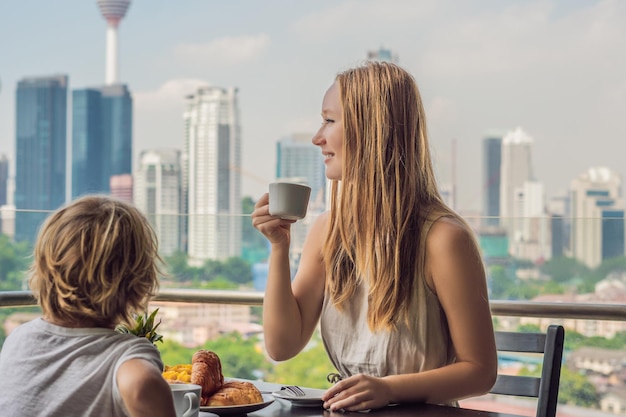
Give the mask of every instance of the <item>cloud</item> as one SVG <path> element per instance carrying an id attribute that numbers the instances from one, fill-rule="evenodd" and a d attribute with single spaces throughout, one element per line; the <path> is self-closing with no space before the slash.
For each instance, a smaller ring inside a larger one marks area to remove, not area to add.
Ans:
<path id="1" fill-rule="evenodd" d="M 201 86 L 210 85 L 207 81 L 199 79 L 171 79 L 159 86 L 156 90 L 139 91 L 133 92 L 134 110 L 134 161 L 138 160 L 137 156 L 141 151 L 149 149 L 167 148 L 182 149 L 184 128 L 183 119 L 183 114 L 186 96 L 193 93 Z"/>
<path id="2" fill-rule="evenodd" d="M 326 41 L 333 38 L 344 39 L 353 35 L 359 37 L 366 33 L 383 33 L 389 30 L 397 31 L 400 25 L 413 24 L 417 25 L 421 21 L 428 20 L 439 6 L 436 1 L 390 0 L 383 2 L 376 0 L 350 0 L 337 3 L 333 5 L 296 21 L 292 25 L 292 30 L 305 39 L 321 41 Z"/>
<path id="3" fill-rule="evenodd" d="M 173 79 L 165 82 L 155 90 L 143 91 L 138 91 L 133 94 L 135 104 L 139 110 L 153 109 L 156 110 L 165 106 L 169 106 L 181 104 L 186 96 L 195 92 L 199 86 L 210 85 L 207 81 L 196 79 Z"/>
<path id="4" fill-rule="evenodd" d="M 211 65 L 224 66 L 233 66 L 253 61 L 263 55 L 268 49 L 271 43 L 270 35 L 263 33 L 252 36 L 226 37 L 215 39 L 207 43 L 181 44 L 176 46 L 174 52 L 177 59 L 189 62 L 205 62 L 209 61 Z"/>

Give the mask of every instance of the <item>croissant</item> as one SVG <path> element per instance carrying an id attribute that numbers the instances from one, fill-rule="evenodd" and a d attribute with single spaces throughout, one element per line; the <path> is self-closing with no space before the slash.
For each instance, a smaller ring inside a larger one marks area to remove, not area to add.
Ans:
<path id="1" fill-rule="evenodd" d="M 252 383 L 244 381 L 230 381 L 223 384 L 221 388 L 207 399 L 206 405 L 211 406 L 228 406 L 237 405 L 254 404 L 264 402 L 260 392 Z"/>
<path id="2" fill-rule="evenodd" d="M 192 357 L 191 383 L 196 384 L 201 386 L 201 405 L 206 405 L 207 399 L 224 385 L 224 378 L 222 372 L 221 362 L 217 354 L 211 351 L 205 350 L 198 350 Z"/>

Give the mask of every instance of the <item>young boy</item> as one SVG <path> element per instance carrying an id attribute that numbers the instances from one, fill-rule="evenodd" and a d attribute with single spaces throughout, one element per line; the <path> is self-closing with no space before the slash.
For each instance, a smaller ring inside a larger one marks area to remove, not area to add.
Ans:
<path id="1" fill-rule="evenodd" d="M 5 417 L 42 415 L 51 416 L 161 416 L 174 417 L 175 413 L 171 391 L 161 374 L 163 365 L 158 350 L 147 339 L 115 332 L 114 328 L 119 322 L 133 323 L 133 315 L 144 311 L 150 298 L 158 288 L 158 257 L 156 237 L 145 217 L 132 205 L 104 196 L 85 196 L 58 210 L 49 217 L 42 227 L 35 245 L 29 283 L 44 315 L 17 328 L 8 336 L 0 353 L 0 414 Z"/>

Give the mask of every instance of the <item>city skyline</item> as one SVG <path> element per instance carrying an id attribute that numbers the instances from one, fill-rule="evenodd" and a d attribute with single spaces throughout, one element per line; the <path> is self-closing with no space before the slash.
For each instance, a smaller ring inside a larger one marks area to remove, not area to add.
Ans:
<path id="1" fill-rule="evenodd" d="M 521 126 L 534 140 L 534 176 L 545 184 L 547 198 L 569 188 L 571 181 L 592 166 L 607 166 L 624 176 L 626 169 L 621 161 L 626 126 L 620 121 L 626 111 L 626 58 L 614 52 L 626 48 L 625 3 L 616 1 L 535 1 L 523 2 L 486 0 L 463 4 L 449 1 L 425 2 L 324 1 L 285 8 L 281 2 L 244 3 L 237 1 L 217 5 L 192 1 L 176 4 L 133 1 L 120 28 L 119 80 L 132 87 L 135 110 L 133 164 L 137 168 L 139 152 L 151 148 L 183 148 L 183 123 L 184 97 L 203 84 L 239 89 L 242 133 L 242 194 L 258 198 L 275 176 L 275 144 L 281 138 L 297 132 L 314 133 L 318 126 L 321 98 L 338 70 L 363 62 L 369 51 L 386 46 L 416 78 L 423 95 L 437 174 L 442 185 L 451 180 L 451 143 L 456 139 L 458 205 L 460 210 L 482 210 L 481 144 L 490 129 L 509 131 Z M 35 16 L 26 4 L 14 3 L 5 8 L 0 26 L 0 39 L 5 39 L 0 77 L 0 153 L 6 153 L 15 172 L 15 91 L 18 79 L 31 76 L 69 75 L 69 89 L 83 88 L 105 81 L 105 24 L 94 1 L 66 0 L 64 8 L 42 2 Z"/>

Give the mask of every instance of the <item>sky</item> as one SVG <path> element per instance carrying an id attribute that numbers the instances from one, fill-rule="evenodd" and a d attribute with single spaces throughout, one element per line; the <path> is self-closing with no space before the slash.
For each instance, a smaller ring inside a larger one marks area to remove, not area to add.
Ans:
<path id="1" fill-rule="evenodd" d="M 275 178 L 276 141 L 297 132 L 313 135 L 321 123 L 320 109 L 323 96 L 338 71 L 363 63 L 369 50 L 390 49 L 418 83 L 426 109 L 428 132 L 439 184 L 456 183 L 458 211 L 473 212 L 482 209 L 482 140 L 491 132 L 507 132 L 520 127 L 534 139 L 532 161 L 535 178 L 544 183 L 547 199 L 565 193 L 573 180 L 591 167 L 606 166 L 625 178 L 626 164 L 626 1 L 614 0 L 382 0 L 323 0 L 309 1 L 265 0 L 133 0 L 119 30 L 119 72 L 121 81 L 128 85 L 134 98 L 134 164 L 142 150 L 158 148 L 183 148 L 183 99 L 201 85 L 238 88 L 243 142 L 243 194 L 257 199 Z M 71 89 L 104 85 L 106 25 L 94 0 L 3 0 L 0 5 L 0 149 L 13 163 L 15 148 L 15 92 L 18 81 L 24 77 L 68 74 Z"/>

